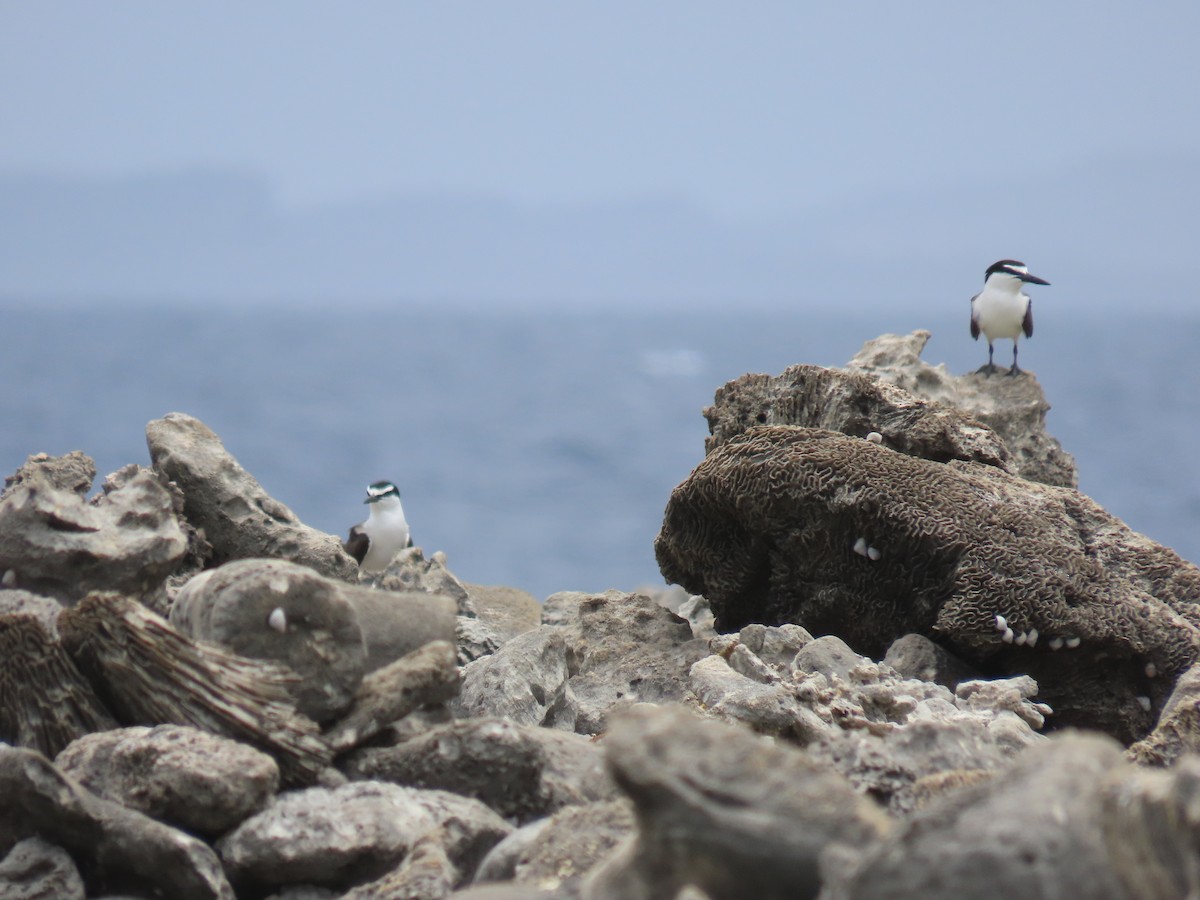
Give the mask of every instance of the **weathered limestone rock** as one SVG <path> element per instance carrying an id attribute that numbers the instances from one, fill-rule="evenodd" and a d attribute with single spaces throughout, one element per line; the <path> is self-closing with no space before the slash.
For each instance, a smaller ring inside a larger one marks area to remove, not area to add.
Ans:
<path id="1" fill-rule="evenodd" d="M 1128 751 L 1129 759 L 1145 765 L 1168 766 L 1175 764 L 1184 754 L 1200 754 L 1200 664 L 1190 668 L 1178 678 L 1153 730 L 1141 740 L 1131 745 Z"/>
<path id="2" fill-rule="evenodd" d="M 509 881 L 555 892 L 555 897 L 577 897 L 580 893 L 583 879 L 592 868 L 607 858 L 618 846 L 635 832 L 635 819 L 632 804 L 626 799 L 566 807 L 553 815 L 526 825 L 495 846 L 481 864 L 475 879 L 476 883 Z"/>
<path id="3" fill-rule="evenodd" d="M 103 892 L 151 893 L 187 900 L 233 900 L 233 893 L 214 852 L 201 841 L 115 803 L 98 798 L 66 776 L 39 753 L 0 745 L 0 798 L 0 845 L 35 836 L 68 851 Z"/>
<path id="4" fill-rule="evenodd" d="M 562 629 L 552 626 L 541 626 L 511 639 L 494 653 L 470 663 L 464 668 L 462 693 L 451 707 L 459 717 L 498 717 L 524 725 L 540 725 L 574 731 L 576 716 L 574 695 L 569 683 L 570 674 L 567 663 L 567 644 Z"/>
<path id="5" fill-rule="evenodd" d="M 615 789 L 604 771 L 599 748 L 581 736 L 493 719 L 470 719 L 433 729 L 398 746 L 360 749 L 349 754 L 343 768 L 352 779 L 373 779 L 417 787 L 445 790 L 484 802 L 502 816 L 522 823 L 551 813 L 566 805 L 611 798 Z"/>
<path id="6" fill-rule="evenodd" d="M 340 591 L 353 610 L 361 628 L 367 652 L 366 668 L 369 672 L 390 664 L 434 640 L 455 643 L 457 626 L 455 600 L 447 595 L 420 591 L 381 590 L 357 585 L 342 585 Z"/>
<path id="7" fill-rule="evenodd" d="M 895 639 L 910 632 L 929 636 L 984 673 L 1033 675 L 1056 714 L 1055 724 L 1097 727 L 1127 742 L 1147 733 L 1176 676 L 1200 657 L 1200 569 L 1138 534 L 1075 491 L 1024 481 L 990 466 L 968 463 L 938 464 L 835 432 L 793 427 L 762 427 L 733 438 L 711 453 L 672 494 L 655 548 L 664 576 L 709 599 L 723 631 L 750 623 L 796 623 L 815 633 L 839 634 L 857 651 L 879 657 Z"/>
<path id="8" fill-rule="evenodd" d="M 201 529 L 212 546 L 215 563 L 248 558 L 279 558 L 302 564 L 332 578 L 354 582 L 359 572 L 354 560 L 342 550 L 340 539 L 304 525 L 289 508 L 270 497 L 256 480 L 226 450 L 217 435 L 196 418 L 180 413 L 171 413 L 146 425 L 147 440 L 153 467 L 179 486 L 185 497 L 185 516 L 196 528 Z"/>
<path id="9" fill-rule="evenodd" d="M 949 374 L 944 365 L 933 367 L 919 358 L 931 334 L 926 331 L 915 331 L 907 335 L 885 335 L 867 342 L 846 367 L 848 371 L 866 373 L 895 385 L 923 400 L 958 409 L 982 422 L 998 434 L 1009 451 L 1009 467 L 1013 473 L 1029 480 L 1065 487 L 1077 487 L 1077 474 L 1074 460 L 1045 429 L 1045 417 L 1050 407 L 1036 378 L 1027 372 L 1022 377 L 1008 378 L 972 373 L 957 377 Z"/>
<path id="10" fill-rule="evenodd" d="M 19 842 L 0 862 L 0 896 L 10 900 L 84 900 L 86 895 L 84 883 L 74 862 L 66 851 L 34 836 Z"/>
<path id="11" fill-rule="evenodd" d="M 94 689 L 123 724 L 190 724 L 200 729 L 254 745 L 275 757 L 287 785 L 311 784 L 328 765 L 331 753 L 312 721 L 296 713 L 288 692 L 296 674 L 273 663 L 233 656 L 212 645 L 193 642 L 171 627 L 170 623 L 130 599 L 114 594 L 92 594 L 77 606 L 61 614 L 59 621 L 62 643 Z"/>
<path id="12" fill-rule="evenodd" d="M 343 595 L 339 584 L 304 566 L 284 560 L 242 559 L 206 571 L 191 579 L 179 592 L 170 614 L 170 623 L 191 638 L 216 644 L 239 656 L 281 662 L 300 676 L 293 688 L 297 710 L 317 722 L 329 721 L 347 710 L 367 668 L 365 637 L 354 608 Z"/>
<path id="13" fill-rule="evenodd" d="M 567 645 L 567 663 L 571 676 L 569 684 L 576 701 L 575 731 L 582 734 L 596 734 L 605 731 L 607 716 L 616 708 L 639 702 L 679 702 L 689 698 L 688 673 L 691 666 L 709 653 L 707 641 L 693 638 L 690 624 L 667 610 L 645 594 L 610 591 L 602 594 L 562 593 L 547 598 L 543 614 L 546 624 L 562 624 Z"/>
<path id="14" fill-rule="evenodd" d="M 982 678 L 980 672 L 956 657 L 944 648 L 922 635 L 908 634 L 897 639 L 888 649 L 883 662 L 905 677 L 935 682 L 953 690 L 959 682 Z"/>
<path id="15" fill-rule="evenodd" d="M 244 744 L 184 726 L 165 725 L 152 728 L 141 726 L 96 733 L 77 740 L 56 757 L 55 766 L 96 795 L 202 836 L 216 837 L 266 806 L 279 787 L 279 769 L 273 758 Z"/>
<path id="16" fill-rule="evenodd" d="M 49 756 L 56 754 L 72 741 L 89 733 L 115 727 L 116 721 L 60 642 L 57 629 L 57 615 L 62 609 L 55 601 L 16 590 L 0 591 L 0 607 L 7 607 L 11 612 L 0 613 L 0 740 L 39 751 Z"/>
<path id="17" fill-rule="evenodd" d="M 187 540 L 174 515 L 170 495 L 151 471 L 142 470 L 121 488 L 88 503 L 78 491 L 57 486 L 55 478 L 77 485 L 77 460 L 66 467 L 69 477 L 51 468 L 48 460 L 46 465 L 23 468 L 0 504 L 0 573 L 11 571 L 17 586 L 72 603 L 91 590 L 116 590 L 136 595 L 147 594 L 159 588 L 184 555 Z"/>
<path id="18" fill-rule="evenodd" d="M 917 811 L 880 843 L 843 852 L 823 868 L 827 881 L 821 900 L 875 900 L 911 898 L 970 900 L 999 897 L 1086 897 L 1098 900 L 1127 900 L 1144 894 L 1126 889 L 1102 832 L 1105 778 L 1122 767 L 1121 750 L 1115 742 L 1102 736 L 1065 733 L 1022 752 L 1002 775 L 950 794 Z"/>
<path id="19" fill-rule="evenodd" d="M 465 584 L 471 605 L 480 620 L 491 626 L 502 643 L 541 625 L 541 604 L 530 594 L 520 589 L 504 586 L 489 586 Z"/>
<path id="20" fill-rule="evenodd" d="M 76 494 L 83 498 L 90 491 L 97 473 L 94 461 L 82 452 L 78 450 L 56 457 L 43 453 L 30 455 L 22 467 L 12 475 L 5 477 L 4 489 L 0 494 L 0 500 L 5 499 L 11 491 L 30 481 L 48 483 L 55 489 Z"/>
<path id="21" fill-rule="evenodd" d="M 336 754 L 360 745 L 379 734 L 387 727 L 423 707 L 448 701 L 458 694 L 461 683 L 454 645 L 445 641 L 432 641 L 389 665 L 371 672 L 362 682 L 349 711 L 326 731 L 325 740 Z"/>
<path id="22" fill-rule="evenodd" d="M 819 889 L 818 855 L 832 841 L 870 846 L 888 831 L 887 816 L 839 775 L 799 751 L 776 744 L 721 723 L 701 720 L 681 708 L 640 706 L 615 716 L 605 750 L 616 781 L 635 803 L 638 828 L 636 841 L 593 871 L 585 882 L 583 896 L 589 900 L 638 900 L 673 896 L 687 885 L 696 885 L 713 899 L 815 897 Z"/>
<path id="23" fill-rule="evenodd" d="M 718 389 L 712 406 L 704 410 L 711 434 L 706 440 L 706 453 L 712 453 L 732 438 L 760 425 L 822 428 L 862 439 L 872 432 L 880 433 L 888 449 L 917 457 L 943 462 L 954 459 L 975 461 L 1008 470 L 1010 453 L 997 433 L 962 410 L 923 400 L 896 386 L 868 374 L 808 365 L 793 365 L 778 376 L 746 374 Z"/>

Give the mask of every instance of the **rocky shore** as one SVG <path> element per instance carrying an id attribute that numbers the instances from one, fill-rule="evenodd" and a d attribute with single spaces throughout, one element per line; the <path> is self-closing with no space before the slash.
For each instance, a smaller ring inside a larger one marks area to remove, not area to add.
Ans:
<path id="1" fill-rule="evenodd" d="M 1043 428 L 1048 405 L 1034 376 L 954 376 L 919 359 L 927 333 L 874 339 L 842 370 L 796 365 L 778 376 L 745 375 L 716 391 L 704 461 L 669 496 L 655 550 L 669 588 L 554 595 L 542 604 L 517 589 L 461 583 L 442 555 L 409 548 L 379 577 L 362 576 L 335 536 L 309 528 L 244 470 L 202 422 L 175 412 L 147 425 L 150 466 L 130 465 L 106 477 L 93 497 L 96 469 L 85 453 L 31 456 L 0 493 L 0 898 L 392 898 L 678 900 L 1056 897 L 1165 898 L 1200 895 L 1200 569 L 1130 529 L 1077 491 L 1073 460 Z"/>

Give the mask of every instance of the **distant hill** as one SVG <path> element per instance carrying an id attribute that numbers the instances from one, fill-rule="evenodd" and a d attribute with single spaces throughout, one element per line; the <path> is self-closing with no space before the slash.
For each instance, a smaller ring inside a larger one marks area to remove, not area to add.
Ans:
<path id="1" fill-rule="evenodd" d="M 585 206 L 526 206 L 496 198 L 431 194 L 397 196 L 297 209 L 281 206 L 266 177 L 241 171 L 201 170 L 111 179 L 0 173 L 0 299 L 112 299 L 230 303 L 285 301 L 388 303 L 399 301 L 486 304 L 658 305 L 688 307 L 814 303 L 937 304 L 975 288 L 986 265 L 1000 256 L 1019 256 L 1056 285 L 1054 296 L 1065 304 L 1140 303 L 1189 306 L 1200 277 L 1193 212 L 1200 206 L 1200 157 L 1101 161 L 1029 177 L 1022 183 L 965 184 L 932 190 L 851 197 L 774 220 L 723 219 L 680 199 L 660 198 Z M 819 173 L 797 173 L 797 178 L 819 179 Z"/>

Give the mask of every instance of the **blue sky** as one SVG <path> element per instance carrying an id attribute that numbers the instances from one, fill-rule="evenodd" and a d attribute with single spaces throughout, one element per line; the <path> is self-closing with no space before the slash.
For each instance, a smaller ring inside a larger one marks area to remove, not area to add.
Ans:
<path id="1" fill-rule="evenodd" d="M 1005 255 L 1023 258 L 1057 285 L 1062 304 L 1135 291 L 1168 303 L 1200 275 L 1186 239 L 1200 195 L 1199 5 L 1182 1 L 1147 5 L 1069 2 L 846 4 L 667 2 L 254 2 L 50 2 L 0 4 L 0 211 L 3 215 L 0 294 L 170 294 L 190 289 L 233 298 L 292 295 L 303 285 L 339 284 L 358 296 L 541 298 L 717 303 L 738 291 L 769 304 L 787 303 L 819 268 L 814 296 L 843 286 L 852 296 L 882 290 L 889 270 L 910 260 L 936 298 L 973 290 L 988 263 Z M 187 248 L 207 246 L 212 234 L 184 234 L 198 214 L 180 202 L 176 222 L 125 230 L 124 215 L 162 185 L 140 182 L 104 207 L 64 206 L 60 219 L 104 221 L 112 232 L 94 246 L 68 244 L 57 221 L 45 233 L 21 218 L 50 203 L 34 192 L 18 203 L 2 190 L 38 177 L 67 178 L 77 195 L 95 180 L 208 177 L 216 173 L 256 187 L 227 211 L 265 207 L 271 220 L 222 257 L 185 259 Z M 180 246 L 144 259 L 145 230 L 182 232 Z M 477 278 L 462 277 L 463 255 L 481 261 Z M 277 276 L 300 257 L 292 282 Z"/>

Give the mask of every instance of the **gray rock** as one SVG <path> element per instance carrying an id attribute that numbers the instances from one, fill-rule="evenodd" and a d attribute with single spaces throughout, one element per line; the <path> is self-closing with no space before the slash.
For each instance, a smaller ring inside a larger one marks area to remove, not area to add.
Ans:
<path id="1" fill-rule="evenodd" d="M 522 823 L 551 813 L 566 805 L 611 798 L 615 790 L 605 770 L 599 748 L 581 736 L 494 719 L 470 719 L 433 729 L 395 747 L 363 748 L 349 754 L 343 766 L 350 778 L 382 780 L 416 787 L 445 790 L 484 802 L 502 816 Z"/>
<path id="2" fill-rule="evenodd" d="M 837 634 L 857 651 L 879 657 L 900 636 L 916 632 L 936 640 L 965 661 L 991 673 L 1033 676 L 1056 713 L 1056 725 L 1094 726 L 1127 742 L 1146 734 L 1177 676 L 1200 657 L 1200 569 L 1129 529 L 1082 494 L 1013 477 L 994 467 L 970 463 L 937 464 L 838 433 L 798 427 L 761 427 L 731 439 L 710 454 L 672 494 L 655 547 L 665 577 L 709 598 L 722 629 L 791 622 L 817 633 Z"/>
<path id="3" fill-rule="evenodd" d="M 1131 745 L 1128 751 L 1130 760 L 1146 765 L 1170 766 L 1186 754 L 1200 754 L 1200 665 L 1193 665 L 1178 678 L 1153 730 L 1141 740 Z"/>
<path id="4" fill-rule="evenodd" d="M 80 451 L 72 451 L 64 455 L 55 457 L 44 453 L 30 455 L 22 466 L 12 475 L 5 477 L 4 488 L 0 495 L 0 501 L 16 488 L 30 481 L 48 482 L 55 489 L 76 494 L 83 498 L 90 491 L 97 473 L 94 461 Z"/>
<path id="5" fill-rule="evenodd" d="M 1074 460 L 1045 429 L 1045 417 L 1050 407 L 1035 377 L 999 378 L 973 373 L 958 377 L 949 374 L 944 365 L 932 366 L 922 361 L 920 355 L 931 334 L 926 331 L 915 331 L 907 335 L 885 335 L 867 342 L 846 367 L 848 371 L 867 373 L 897 386 L 923 400 L 958 409 L 984 423 L 1001 437 L 1009 452 L 1009 465 L 1014 474 L 1033 481 L 1073 488 L 1078 485 Z"/>
<path id="6" fill-rule="evenodd" d="M 482 620 L 475 617 L 459 615 L 456 622 L 456 635 L 459 663 L 464 666 L 474 661 L 495 653 L 502 644 L 501 636 L 489 625 Z"/>
<path id="7" fill-rule="evenodd" d="M 450 895 L 458 879 L 458 873 L 448 857 L 442 844 L 432 835 L 427 834 L 419 838 L 399 866 L 376 881 L 355 888 L 342 895 L 342 900 L 395 900 L 399 898 L 411 898 L 415 900 L 440 900 Z"/>
<path id="8" fill-rule="evenodd" d="M 326 721 L 346 712 L 367 668 L 367 655 L 363 631 L 355 608 L 344 596 L 340 585 L 307 567 L 280 559 L 241 559 L 201 573 L 181 588 L 169 619 L 186 636 L 222 646 L 238 656 L 282 662 L 299 675 L 293 694 L 298 710 L 317 722 Z"/>
<path id="9" fill-rule="evenodd" d="M 215 837 L 265 807 L 280 786 L 278 766 L 271 757 L 248 746 L 186 726 L 164 725 L 153 728 L 138 726 L 89 735 L 68 746 L 54 761 L 58 769 L 98 796 L 199 835 Z"/>
<path id="10" fill-rule="evenodd" d="M 367 651 L 366 670 L 370 672 L 390 664 L 434 640 L 455 643 L 457 624 L 455 601 L 446 595 L 417 591 L 380 590 L 363 586 L 343 585 L 340 592 L 354 611 L 361 628 Z"/>
<path id="11" fill-rule="evenodd" d="M 709 714 L 727 721 L 744 723 L 761 733 L 791 737 L 801 744 L 808 744 L 831 731 L 831 727 L 799 700 L 791 686 L 782 682 L 764 683 L 737 672 L 722 656 L 711 656 L 694 664 L 690 673 L 692 691 Z"/>
<path id="12" fill-rule="evenodd" d="M 391 664 L 368 674 L 360 686 L 351 709 L 325 732 L 325 742 L 338 754 L 367 741 L 422 707 L 443 703 L 456 696 L 461 686 L 454 646 L 446 641 L 435 641 L 425 645 Z"/>
<path id="13" fill-rule="evenodd" d="M 541 604 L 530 594 L 514 587 L 464 584 L 472 607 L 480 620 L 491 626 L 501 641 L 505 643 L 518 635 L 538 627 L 541 623 Z"/>
<path id="14" fill-rule="evenodd" d="M 1116 873 L 1099 824 L 1104 814 L 1102 784 L 1108 775 L 1122 766 L 1121 750 L 1113 740 L 1102 736 L 1065 733 L 1022 752 L 1010 768 L 995 778 L 950 794 L 916 812 L 880 843 L 841 854 L 837 865 L 826 866 L 827 884 L 821 900 L 884 900 L 888 898 L 913 898 L 969 900 L 999 897 L 1085 897 L 1100 900 L 1127 900 L 1140 894 L 1128 891 Z"/>
<path id="15" fill-rule="evenodd" d="M 627 799 L 566 807 L 548 818 L 536 821 L 515 832 L 494 848 L 480 867 L 476 882 L 511 881 L 553 891 L 560 897 L 576 897 L 580 895 L 584 876 L 635 832 L 635 821 L 632 806 Z"/>
<path id="16" fill-rule="evenodd" d="M 304 565 L 332 578 L 350 581 L 358 579 L 356 562 L 342 550 L 340 539 L 304 525 L 288 507 L 270 497 L 256 480 L 227 452 L 217 435 L 196 418 L 180 413 L 171 413 L 146 425 L 146 435 L 153 467 L 178 485 L 185 497 L 185 518 L 206 535 L 217 564 L 237 559 L 256 558 L 284 559 Z"/>
<path id="17" fill-rule="evenodd" d="M 17 590 L 0 591 L 0 604 L 9 606 L 12 611 L 0 614 L 0 740 L 51 755 L 56 754 L 73 740 L 91 732 L 115 727 L 117 722 L 61 643 L 57 627 L 58 603 Z"/>
<path id="18" fill-rule="evenodd" d="M 615 778 L 637 807 L 638 839 L 595 869 L 585 881 L 583 897 L 594 900 L 672 897 L 687 885 L 695 885 L 713 899 L 815 897 L 819 888 L 818 855 L 827 844 L 837 841 L 865 845 L 878 840 L 888 828 L 887 817 L 838 774 L 796 750 L 720 723 L 702 720 L 679 708 L 638 706 L 615 717 L 605 748 Z"/>
<path id="19" fill-rule="evenodd" d="M 142 470 L 122 488 L 88 503 L 79 493 L 56 486 L 53 476 L 42 466 L 29 471 L 0 501 L 0 574 L 11 570 L 16 586 L 72 603 L 92 590 L 115 590 L 137 595 L 157 591 L 183 557 L 187 540 L 174 514 L 169 494 L 152 472 Z"/>
<path id="20" fill-rule="evenodd" d="M 445 553 L 436 552 L 427 560 L 421 547 L 413 547 L 402 550 L 384 572 L 376 577 L 362 573 L 358 579 L 380 589 L 398 592 L 415 592 L 444 595 L 456 602 L 458 614 L 474 618 L 478 615 L 467 587 L 447 569 Z"/>
<path id="21" fill-rule="evenodd" d="M 883 662 L 905 677 L 938 683 L 953 690 L 959 682 L 980 678 L 981 673 L 939 645 L 922 635 L 910 634 L 898 638 L 888 649 Z"/>
<path id="22" fill-rule="evenodd" d="M 433 817 L 414 797 L 414 792 L 395 785 L 364 781 L 332 790 L 317 787 L 280 794 L 266 810 L 248 819 L 215 844 L 230 879 L 242 890 L 282 884 L 306 884 L 345 888 L 377 879 L 396 867 L 422 836 L 436 827 Z"/>
<path id="23" fill-rule="evenodd" d="M 806 629 L 790 623 L 779 626 L 767 626 L 755 623 L 746 626 L 739 632 L 737 638 L 739 644 L 746 647 L 768 665 L 790 667 L 799 651 L 813 641 L 813 637 Z"/>
<path id="24" fill-rule="evenodd" d="M 793 671 L 804 673 L 820 673 L 831 679 L 835 677 L 848 680 L 851 670 L 863 662 L 863 658 L 852 650 L 842 639 L 833 634 L 814 639 L 799 650 L 792 664 Z"/>
<path id="25" fill-rule="evenodd" d="M 645 594 L 611 591 L 601 594 L 564 593 L 548 598 L 544 618 L 547 622 L 562 621 L 567 644 L 570 687 L 577 701 L 576 732 L 593 735 L 604 731 L 611 710 L 638 702 L 668 702 L 689 700 L 689 670 L 694 663 L 709 654 L 707 641 L 693 638 L 690 624 L 667 610 Z"/>
<path id="26" fill-rule="evenodd" d="M 232 900 L 233 894 L 215 854 L 205 843 L 122 806 L 95 796 L 59 771 L 40 753 L 0 745 L 0 795 L 6 799 L 0 806 L 0 846 L 35 836 L 64 849 L 109 892 L 146 892 L 188 900 Z"/>
<path id="27" fill-rule="evenodd" d="M 493 654 L 474 661 L 464 668 L 462 693 L 451 707 L 459 717 L 499 717 L 524 725 L 542 725 L 573 731 L 575 724 L 575 702 L 568 682 L 569 674 L 566 658 L 566 642 L 561 628 L 541 626 L 509 640 Z"/>
<path id="28" fill-rule="evenodd" d="M 39 838 L 29 838 L 18 843 L 0 862 L 0 896 L 8 900 L 84 900 L 86 895 L 83 881 L 72 859 L 66 851 Z"/>

